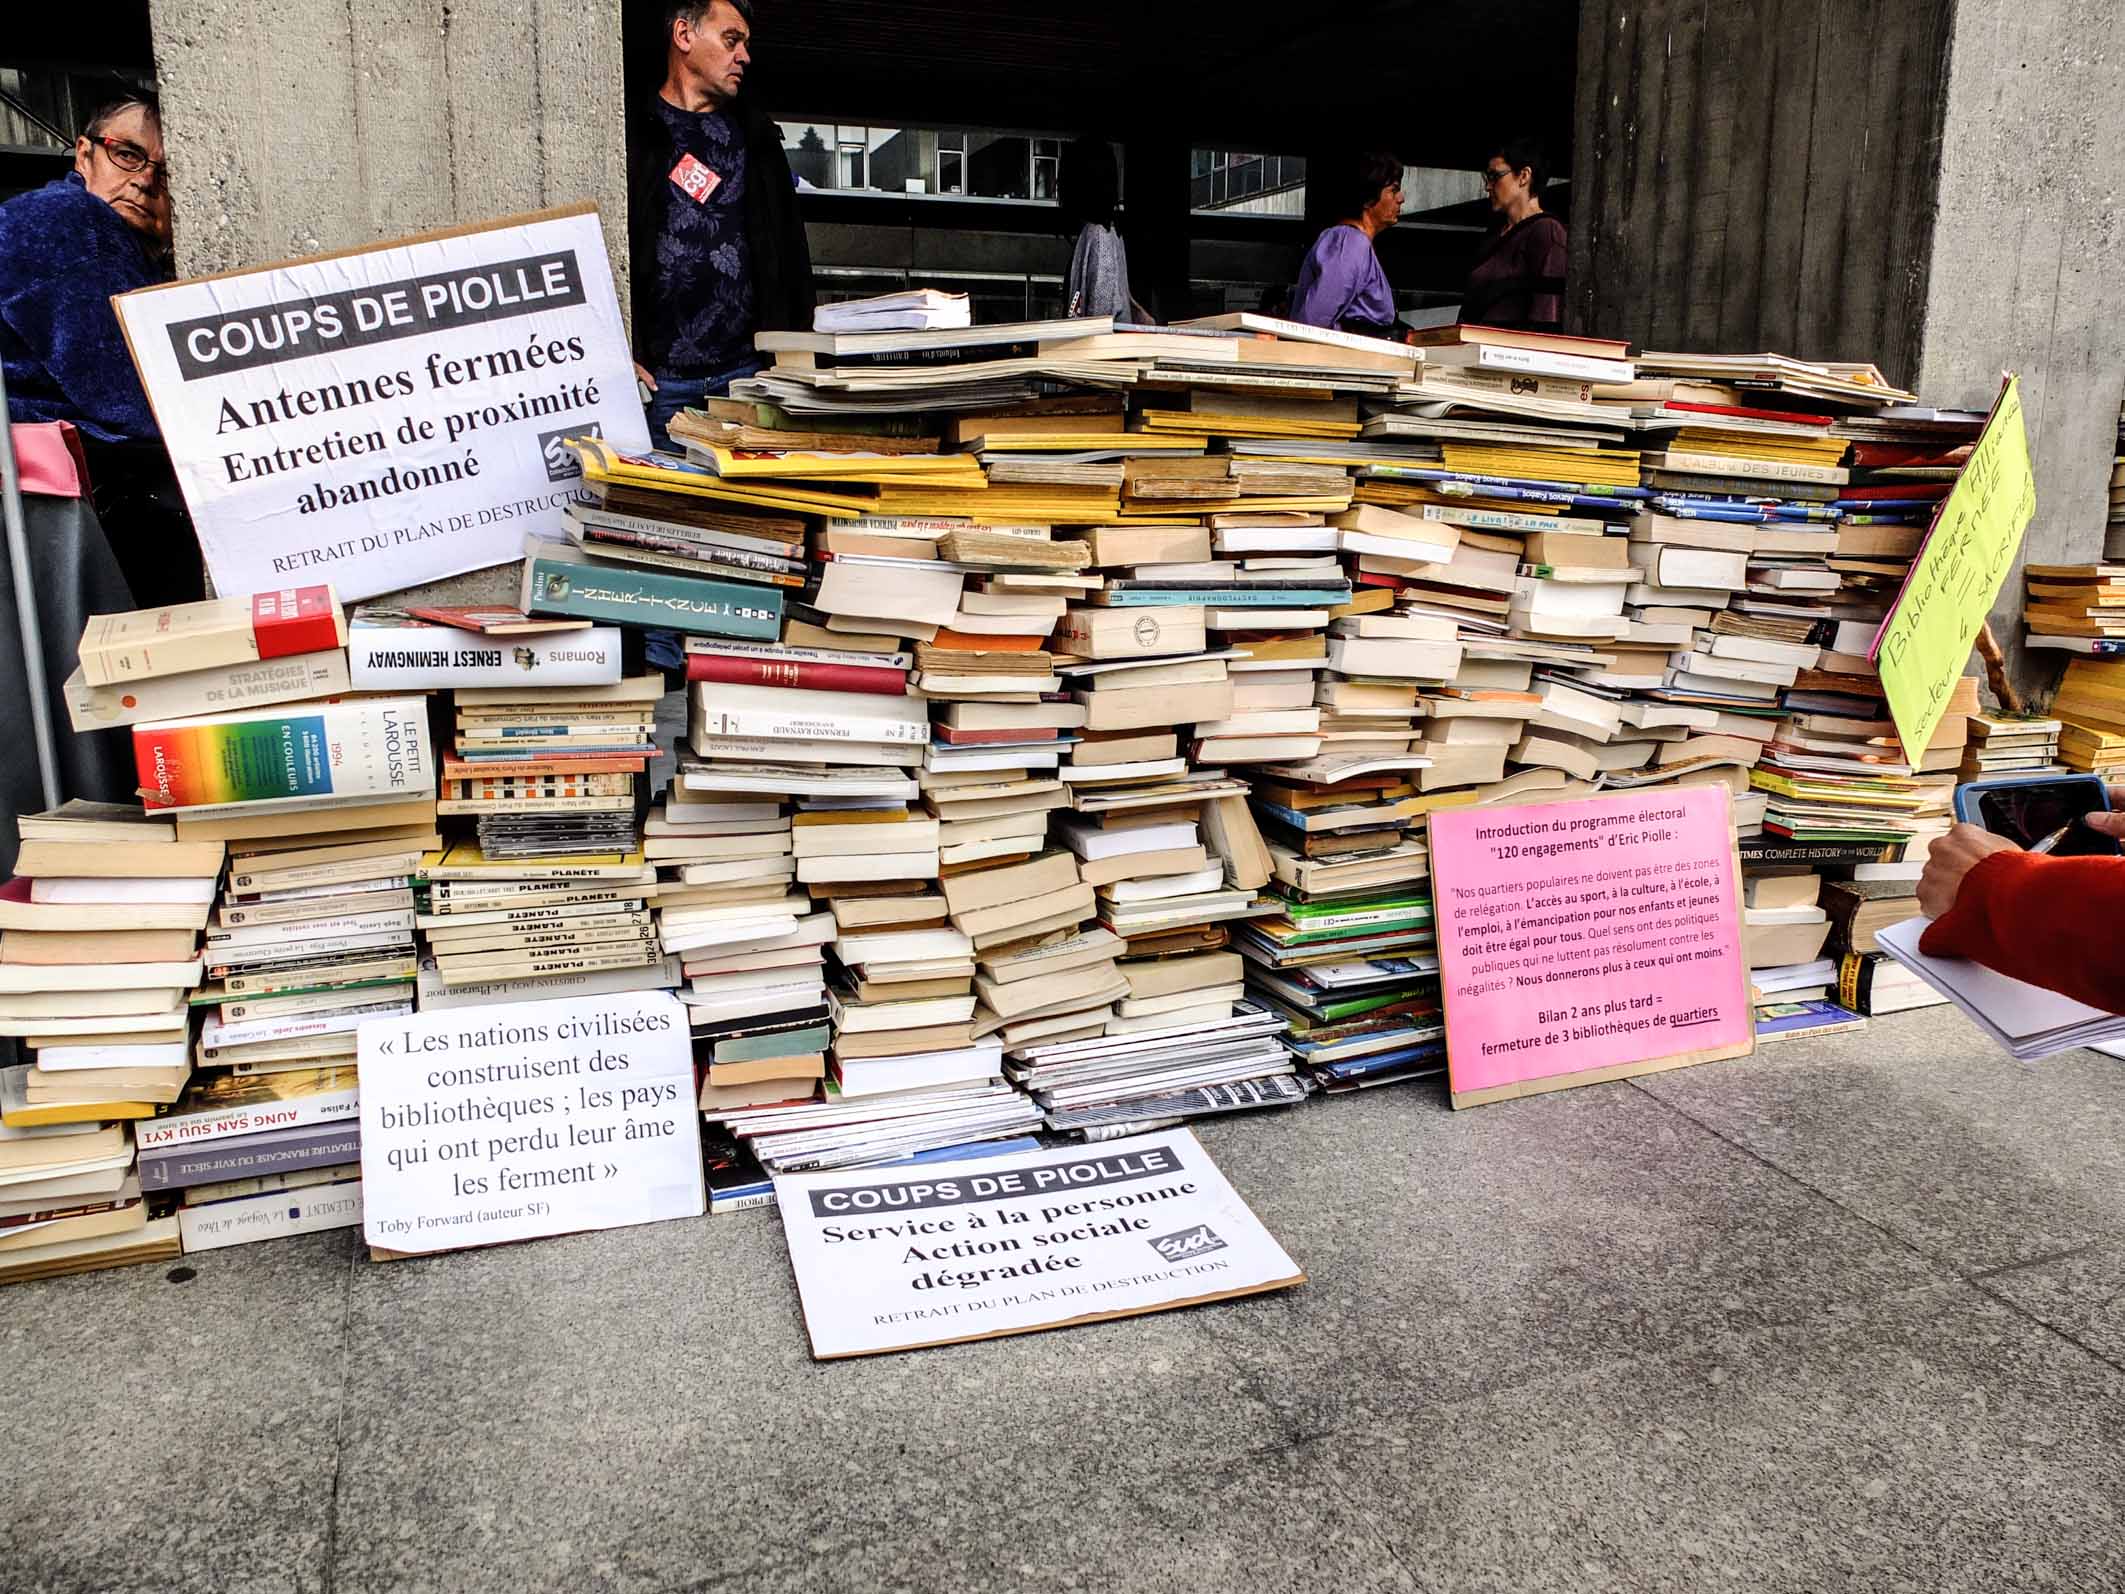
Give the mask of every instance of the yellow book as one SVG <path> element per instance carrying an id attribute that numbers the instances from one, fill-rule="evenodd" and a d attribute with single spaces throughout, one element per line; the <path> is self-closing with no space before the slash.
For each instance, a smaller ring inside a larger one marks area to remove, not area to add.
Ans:
<path id="1" fill-rule="evenodd" d="M 1355 440 L 1361 429 L 1357 422 L 1303 421 L 1254 416 L 1226 415 L 1197 411 L 1148 410 L 1142 415 L 1140 432 L 1156 434 L 1281 439 Z"/>
<path id="2" fill-rule="evenodd" d="M 747 478 L 825 478 L 869 481 L 938 480 L 954 485 L 980 487 L 987 481 L 979 462 L 967 455 L 896 455 L 824 452 L 734 450 L 719 444 L 694 444 L 696 450 L 711 457 L 714 472 L 725 480 Z"/>
<path id="3" fill-rule="evenodd" d="M 854 518 L 872 513 L 873 496 L 858 489 L 840 491 L 824 488 L 808 490 L 793 486 L 727 481 L 707 469 L 665 455 L 653 460 L 622 454 L 597 438 L 584 437 L 565 440 L 582 461 L 585 481 L 594 484 L 610 484 L 835 517 Z"/>

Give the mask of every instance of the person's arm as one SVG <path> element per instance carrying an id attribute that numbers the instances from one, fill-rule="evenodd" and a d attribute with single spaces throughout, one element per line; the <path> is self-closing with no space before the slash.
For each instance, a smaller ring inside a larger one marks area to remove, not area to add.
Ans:
<path id="1" fill-rule="evenodd" d="M 161 436 L 110 301 L 111 277 L 101 268 L 94 239 L 73 250 L 53 239 L 51 247 L 68 258 L 45 261 L 45 269 L 23 272 L 0 298 L 0 317 L 35 356 L 77 414 L 97 432 L 126 441 L 156 442 Z"/>
<path id="2" fill-rule="evenodd" d="M 1561 222 L 1541 229 L 1527 260 L 1529 276 L 1529 327 L 1534 330 L 1558 330 L 1562 327 L 1568 263 L 1567 233 Z"/>
<path id="3" fill-rule="evenodd" d="M 1352 242 L 1370 252 L 1370 244 L 1355 229 L 1338 224 L 1326 230 L 1316 242 L 1302 269 L 1290 310 L 1290 320 L 1330 329 L 1338 326 L 1356 294 L 1362 279 L 1350 252 Z"/>
<path id="4" fill-rule="evenodd" d="M 1973 826 L 1959 825 L 1935 844 L 1920 888 L 1921 908 L 1937 915 L 1923 936 L 1920 949 L 1930 956 L 1960 957 L 2111 1012 L 2125 1013 L 2125 898 L 2125 857 L 2054 857 L 2025 852 Z"/>

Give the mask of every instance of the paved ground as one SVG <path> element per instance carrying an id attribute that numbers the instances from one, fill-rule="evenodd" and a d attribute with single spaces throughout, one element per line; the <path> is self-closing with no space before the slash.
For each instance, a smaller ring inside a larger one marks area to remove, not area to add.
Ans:
<path id="1" fill-rule="evenodd" d="M 1407 1086 L 1204 1132 L 1228 1175 L 1312 1276 L 1301 1290 L 1195 1311 L 847 1364 L 810 1362 L 776 1219 L 761 1211 L 388 1266 L 365 1263 L 344 1233 L 211 1253 L 184 1284 L 151 1266 L 0 1291 L 0 1589 L 168 1591 L 1003 1590 L 2094 1590 L 2125 1585 L 2125 1065 L 2085 1052 L 2025 1067 L 1992 1052 L 1958 1017 L 1933 1011 L 1734 1062 L 1451 1115 L 1432 1091 Z"/>

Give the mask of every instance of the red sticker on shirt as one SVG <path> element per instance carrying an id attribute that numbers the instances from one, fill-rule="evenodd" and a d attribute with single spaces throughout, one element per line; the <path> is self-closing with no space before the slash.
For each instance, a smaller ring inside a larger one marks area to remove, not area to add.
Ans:
<path id="1" fill-rule="evenodd" d="M 684 155 L 669 175 L 672 182 L 698 203 L 705 202 L 720 184 L 721 179 L 718 173 L 689 153 Z"/>

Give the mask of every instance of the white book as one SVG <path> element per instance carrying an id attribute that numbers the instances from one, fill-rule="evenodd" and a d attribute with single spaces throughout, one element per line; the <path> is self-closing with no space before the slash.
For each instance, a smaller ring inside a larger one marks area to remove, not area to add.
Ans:
<path id="1" fill-rule="evenodd" d="M 2036 1060 L 2067 1050 L 2125 1039 L 2125 1016 L 2108 1013 L 2061 994 L 2016 979 L 1967 960 L 1932 957 L 1918 950 L 1920 939 L 1932 921 L 1915 916 L 1876 932 L 1878 948 L 1958 1007 L 2003 1048 L 2022 1061 Z"/>
<path id="2" fill-rule="evenodd" d="M 757 737 L 828 742 L 928 742 L 928 717 L 920 700 L 879 694 L 696 682 L 690 701 L 690 728 L 695 737 Z"/>
<path id="3" fill-rule="evenodd" d="M 176 1215 L 185 1253 L 190 1253 L 268 1239 L 359 1226 L 363 1217 L 361 1180 L 357 1179 L 263 1192 L 179 1209 Z"/>
<path id="4" fill-rule="evenodd" d="M 941 873 L 938 853 L 933 849 L 925 852 L 854 855 L 831 855 L 800 860 L 797 865 L 797 879 L 805 884 L 867 881 L 933 879 Z"/>
<path id="5" fill-rule="evenodd" d="M 1117 903 L 1138 903 L 1175 897 L 1196 895 L 1215 890 L 1224 882 L 1224 865 L 1220 862 L 1201 869 L 1181 874 L 1155 876 L 1117 881 L 1101 888 L 1100 895 Z"/>
<path id="6" fill-rule="evenodd" d="M 110 989 L 192 988 L 200 982 L 204 963 L 193 960 L 182 962 L 68 965 L 0 964 L 0 993 L 27 993 L 53 991 L 83 992 Z"/>
<path id="7" fill-rule="evenodd" d="M 215 901 L 217 882 L 214 878 L 110 878 L 50 876 L 31 880 L 30 898 L 31 902 L 63 904 L 203 904 Z"/>
<path id="8" fill-rule="evenodd" d="M 600 626 L 557 633 L 522 636 L 497 636 L 399 617 L 386 621 L 357 609 L 348 626 L 349 672 L 353 691 L 391 691 L 528 686 L 570 687 L 611 684 L 622 680 L 621 628 Z"/>

